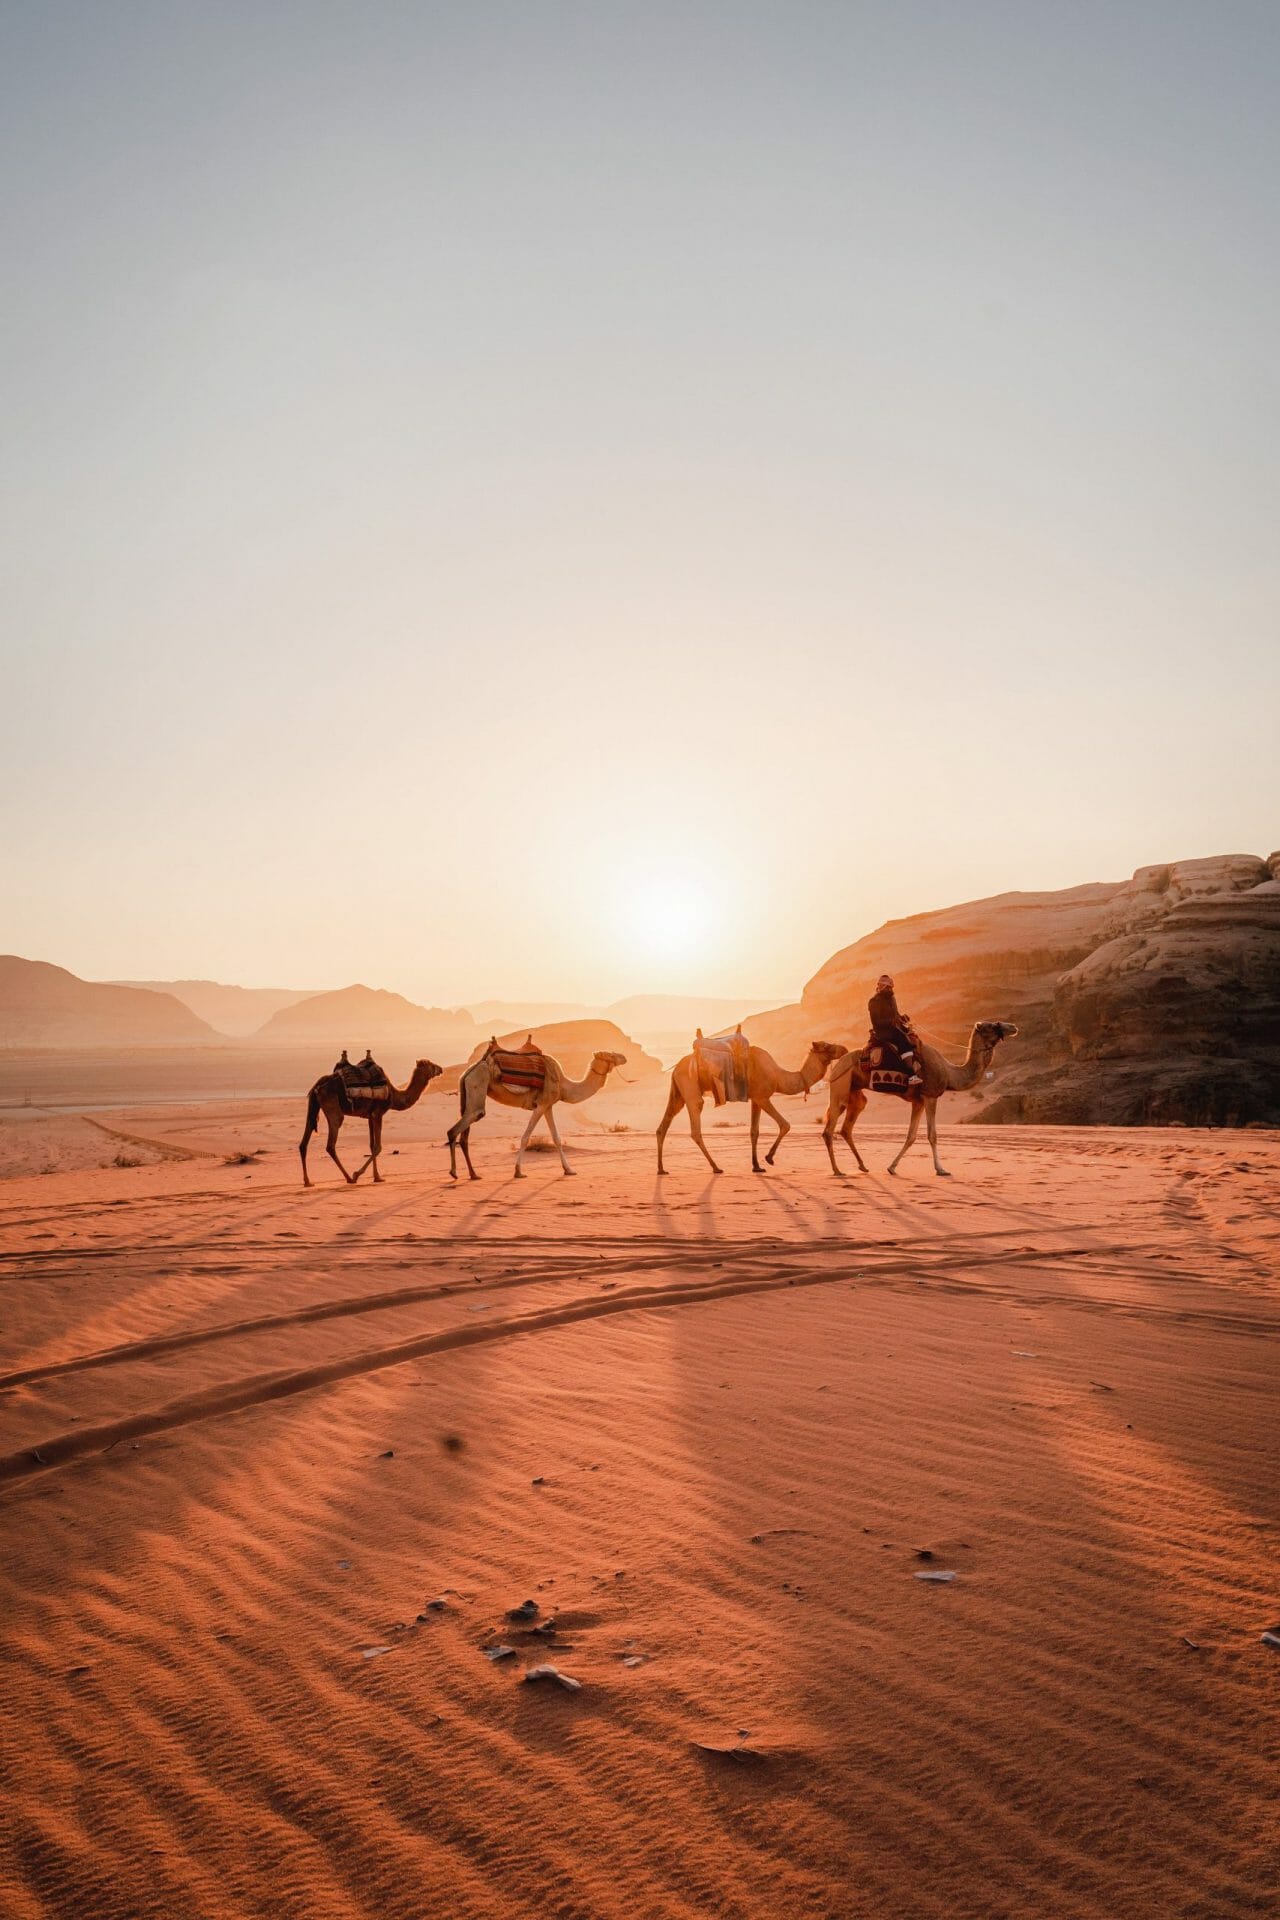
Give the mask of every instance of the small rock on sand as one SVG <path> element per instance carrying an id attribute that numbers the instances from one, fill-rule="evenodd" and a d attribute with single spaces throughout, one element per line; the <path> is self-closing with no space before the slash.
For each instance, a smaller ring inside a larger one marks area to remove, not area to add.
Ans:
<path id="1" fill-rule="evenodd" d="M 516 1649 L 504 1644 L 496 1644 L 483 1649 L 484 1657 L 495 1662 L 514 1657 Z"/>
<path id="2" fill-rule="evenodd" d="M 920 1570 L 913 1575 L 919 1581 L 931 1583 L 948 1583 L 954 1581 L 957 1576 L 955 1570 Z"/>
<path id="3" fill-rule="evenodd" d="M 1260 1636 L 1262 1644 L 1280 1651 L 1280 1630 L 1266 1630 Z"/>
<path id="4" fill-rule="evenodd" d="M 580 1681 L 565 1674 L 554 1666 L 543 1664 L 529 1669 L 524 1676 L 524 1683 L 531 1683 L 543 1681 L 550 1681 L 569 1691 L 580 1690 L 582 1685 Z"/>
<path id="5" fill-rule="evenodd" d="M 532 1598 L 515 1607 L 507 1610 L 505 1617 L 508 1621 L 519 1624 L 528 1624 L 536 1619 L 540 1609 L 537 1603 Z"/>

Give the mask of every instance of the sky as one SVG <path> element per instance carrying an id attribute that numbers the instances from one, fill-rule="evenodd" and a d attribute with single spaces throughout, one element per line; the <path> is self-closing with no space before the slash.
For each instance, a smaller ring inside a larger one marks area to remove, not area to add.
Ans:
<path id="1" fill-rule="evenodd" d="M 599 1003 L 640 990 L 791 996 L 828 955 L 888 918 L 1001 891 L 1122 878 L 1141 863 L 1280 846 L 1280 355 L 1280 11 L 1268 0 L 850 0 L 392 3 L 0 0 L 0 947 L 98 978 L 197 977 L 321 988 L 365 980 L 438 1005 L 515 994 Z"/>

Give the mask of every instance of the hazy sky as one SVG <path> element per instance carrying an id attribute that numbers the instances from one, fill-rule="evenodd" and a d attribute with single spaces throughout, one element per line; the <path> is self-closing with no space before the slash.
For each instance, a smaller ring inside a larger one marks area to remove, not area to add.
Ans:
<path id="1" fill-rule="evenodd" d="M 889 916 L 999 890 L 1119 877 L 1146 861 L 1280 845 L 1280 371 L 1280 8 L 1271 0 L 1084 0 L 511 4 L 0 0 L 0 555 L 3 583 L 1 946 L 97 977 L 200 975 L 311 987 L 362 979 L 443 1003 L 510 993 L 597 999 L 650 988 L 790 993 L 830 952 Z"/>

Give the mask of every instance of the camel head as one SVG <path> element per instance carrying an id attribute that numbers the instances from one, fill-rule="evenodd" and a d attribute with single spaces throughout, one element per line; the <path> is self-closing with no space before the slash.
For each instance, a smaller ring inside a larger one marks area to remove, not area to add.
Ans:
<path id="1" fill-rule="evenodd" d="M 626 1063 L 626 1056 L 617 1052 L 603 1051 L 598 1051 L 593 1055 L 592 1066 L 592 1071 L 606 1078 L 610 1072 Z"/>
<path id="2" fill-rule="evenodd" d="M 824 1040 L 813 1040 L 810 1044 L 810 1052 L 821 1060 L 824 1075 L 828 1072 L 833 1063 L 848 1051 L 844 1046 Z"/>
<path id="3" fill-rule="evenodd" d="M 442 1067 L 428 1060 L 420 1059 L 415 1063 L 414 1077 L 422 1077 L 426 1082 L 442 1074 Z"/>
<path id="4" fill-rule="evenodd" d="M 1011 1022 L 983 1021 L 975 1025 L 972 1036 L 972 1045 L 990 1054 L 1003 1039 L 1016 1037 L 1019 1031 L 1017 1026 Z"/>

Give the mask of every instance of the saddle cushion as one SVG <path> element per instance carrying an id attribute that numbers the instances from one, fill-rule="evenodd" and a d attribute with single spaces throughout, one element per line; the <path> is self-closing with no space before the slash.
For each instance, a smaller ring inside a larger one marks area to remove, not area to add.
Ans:
<path id="1" fill-rule="evenodd" d="M 694 1050 L 700 1077 L 708 1079 L 717 1105 L 730 1101 L 744 1101 L 749 1098 L 748 1076 L 750 1043 L 741 1033 L 709 1039 L 695 1039 Z"/>
<path id="2" fill-rule="evenodd" d="M 358 1063 L 342 1060 L 335 1065 L 333 1071 L 339 1085 L 341 1102 L 347 1111 L 366 1110 L 372 1105 L 385 1104 L 390 1098 L 392 1090 L 387 1074 L 381 1066 L 370 1059 Z"/>
<path id="3" fill-rule="evenodd" d="M 338 1075 L 341 1103 L 348 1112 L 367 1111 L 371 1106 L 384 1105 L 389 1102 L 393 1090 L 389 1083 L 374 1085 L 352 1083 Z"/>

